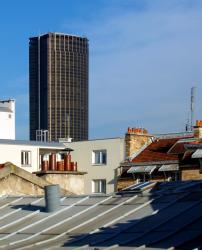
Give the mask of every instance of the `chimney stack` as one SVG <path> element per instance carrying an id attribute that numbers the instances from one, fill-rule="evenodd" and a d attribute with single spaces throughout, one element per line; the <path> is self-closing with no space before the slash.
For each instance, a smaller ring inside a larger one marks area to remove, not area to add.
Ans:
<path id="1" fill-rule="evenodd" d="M 197 138 L 202 138 L 202 120 L 196 120 L 196 123 L 194 127 L 193 128 L 194 137 Z"/>
<path id="2" fill-rule="evenodd" d="M 151 138 L 154 136 L 151 136 L 145 128 L 133 128 L 129 127 L 126 134 L 125 135 L 126 154 L 126 157 L 129 157 L 144 146 L 145 144 L 149 144 L 151 142 Z"/>

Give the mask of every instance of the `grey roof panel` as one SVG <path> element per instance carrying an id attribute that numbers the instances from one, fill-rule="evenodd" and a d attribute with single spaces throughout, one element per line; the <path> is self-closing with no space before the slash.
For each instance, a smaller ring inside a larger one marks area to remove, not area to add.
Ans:
<path id="1" fill-rule="evenodd" d="M 192 240 L 200 234 L 202 227 L 202 202 L 201 204 L 202 191 L 199 187 L 199 182 L 189 182 L 181 183 L 166 183 L 160 186 L 162 193 L 152 190 L 148 193 L 144 193 L 137 195 L 131 191 L 130 195 L 122 193 L 120 195 L 104 196 L 71 196 L 62 198 L 60 210 L 53 213 L 46 213 L 40 208 L 44 207 L 44 200 L 39 197 L 25 197 L 19 201 L 19 197 L 4 197 L 0 199 L 0 203 L 3 207 L 0 211 L 0 219 L 3 214 L 22 208 L 4 219 L 0 220 L 0 227 L 13 222 L 13 226 L 0 229 L 0 247 L 7 249 L 17 249 L 23 247 L 27 247 L 27 249 L 46 249 L 50 247 L 59 246 L 54 249 L 60 249 L 63 245 L 70 249 L 75 249 L 83 245 L 85 249 L 93 249 L 95 248 L 104 249 L 114 245 L 116 249 L 131 249 L 146 244 L 151 247 L 158 247 L 159 249 L 168 248 L 172 246 L 183 244 L 183 240 Z M 174 191 L 183 186 L 190 189 L 181 189 L 177 192 Z M 41 210 L 36 214 L 32 214 L 37 209 Z M 23 217 L 23 221 L 15 222 Z"/>

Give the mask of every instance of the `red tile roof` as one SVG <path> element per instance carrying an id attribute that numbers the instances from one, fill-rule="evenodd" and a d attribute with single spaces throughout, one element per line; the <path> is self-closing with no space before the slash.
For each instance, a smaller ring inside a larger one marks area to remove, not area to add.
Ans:
<path id="1" fill-rule="evenodd" d="M 134 163 L 147 162 L 158 161 L 162 161 L 179 160 L 178 155 L 169 154 L 167 153 L 168 151 L 180 138 L 168 138 L 164 139 L 158 139 L 153 142 L 145 149 L 131 161 Z"/>
<path id="2" fill-rule="evenodd" d="M 168 152 L 168 154 L 184 154 L 186 150 L 184 145 L 188 144 L 191 145 L 195 145 L 202 144 L 202 140 L 201 139 L 198 139 L 194 140 L 186 140 L 181 142 L 177 142 L 172 146 Z"/>
<path id="3" fill-rule="evenodd" d="M 184 145 L 188 143 L 182 142 L 176 142 L 170 149 L 168 152 L 168 154 L 181 154 L 185 153 L 186 149 L 185 149 Z"/>

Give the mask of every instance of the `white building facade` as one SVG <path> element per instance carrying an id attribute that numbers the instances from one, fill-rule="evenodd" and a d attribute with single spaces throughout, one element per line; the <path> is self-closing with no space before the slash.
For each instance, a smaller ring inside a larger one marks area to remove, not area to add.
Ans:
<path id="1" fill-rule="evenodd" d="M 56 153 L 65 148 L 64 144 L 58 143 L 54 143 L 30 141 L 10 140 L 0 140 L 0 164 L 7 163 L 5 162 L 10 162 L 16 165 L 17 166 L 22 168 L 27 171 L 32 173 L 33 172 L 40 171 L 41 169 L 41 156 L 47 153 Z"/>
<path id="2" fill-rule="evenodd" d="M 10 139 L 15 140 L 15 101 L 10 99 L 8 100 L 1 100 L 0 103 L 0 139 Z"/>
<path id="3" fill-rule="evenodd" d="M 120 162 L 124 160 L 125 156 L 125 142 L 124 138 L 111 138 L 107 139 L 102 139 L 83 141 L 67 143 L 65 145 L 74 150 L 71 154 L 74 161 L 77 161 L 79 171 L 88 172 L 84 177 L 85 183 L 84 193 L 86 194 L 111 193 L 116 191 L 116 187 L 117 167 L 119 166 Z"/>
<path id="4" fill-rule="evenodd" d="M 43 157 L 53 153 L 60 157 L 61 152 L 69 148 L 75 150 L 71 152 L 72 160 L 78 164 L 77 172 L 84 172 L 84 189 L 83 194 L 108 194 L 116 191 L 117 169 L 121 161 L 123 161 L 125 157 L 125 140 L 122 138 L 112 138 L 108 139 L 103 139 L 64 143 L 28 141 L 8 140 L 0 140 L 0 164 L 11 162 L 29 172 L 37 172 L 42 170 L 41 166 Z M 79 182 L 75 181 L 74 185 L 79 185 Z M 65 179 L 61 179 L 61 181 L 66 181 Z"/>

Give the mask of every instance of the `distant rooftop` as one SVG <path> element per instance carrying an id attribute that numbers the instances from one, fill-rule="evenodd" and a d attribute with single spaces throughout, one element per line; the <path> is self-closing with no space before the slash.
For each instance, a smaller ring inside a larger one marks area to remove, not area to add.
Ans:
<path id="1" fill-rule="evenodd" d="M 65 147 L 63 143 L 55 142 L 50 142 L 36 141 L 20 140 L 12 140 L 4 139 L 0 139 L 0 144 L 15 145 L 22 145 L 33 146 L 44 147 L 59 148 L 64 149 Z"/>
<path id="2" fill-rule="evenodd" d="M 107 140 L 111 140 L 120 139 L 124 139 L 124 137 L 110 137 L 112 138 L 108 137 L 110 138 L 98 138 L 86 140 L 79 141 L 65 142 L 63 143 L 82 143 L 90 141 L 101 141 L 104 140 L 102 141 Z"/>
<path id="3" fill-rule="evenodd" d="M 186 132 L 169 133 L 161 134 L 153 134 L 154 136 L 162 139 L 171 138 L 186 138 L 186 140 L 189 136 L 190 138 L 194 136 L 194 133 L 192 132 L 188 132 L 184 131 Z"/>
<path id="4" fill-rule="evenodd" d="M 67 36 L 75 37 L 79 38 L 83 38 L 87 39 L 87 37 L 85 36 L 81 36 L 73 34 L 64 33 L 60 32 L 46 32 L 48 33 L 44 33 L 37 35 L 39 36 L 34 36 L 30 38 L 36 37 L 40 37 L 50 34 L 60 35 Z"/>
<path id="5" fill-rule="evenodd" d="M 12 101 L 16 101 L 13 99 L 7 99 L 5 100 L 0 100 L 0 103 L 11 102 Z"/>

